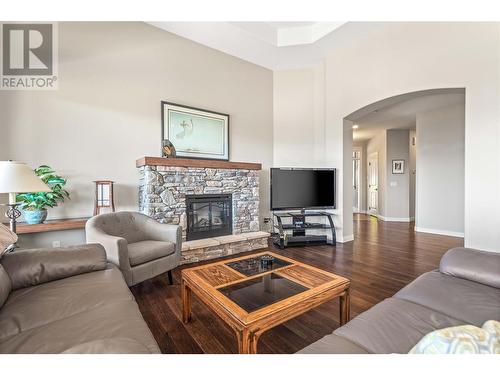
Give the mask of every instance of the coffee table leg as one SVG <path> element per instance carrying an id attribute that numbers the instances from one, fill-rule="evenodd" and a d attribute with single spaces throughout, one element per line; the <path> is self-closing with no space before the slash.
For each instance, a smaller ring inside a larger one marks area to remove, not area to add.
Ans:
<path id="1" fill-rule="evenodd" d="M 239 354 L 256 354 L 257 350 L 258 336 L 249 331 L 245 329 L 246 330 L 236 332 L 237 339 L 238 345 L 238 350 Z"/>
<path id="2" fill-rule="evenodd" d="M 340 326 L 341 326 L 347 323 L 350 319 L 350 296 L 349 289 L 347 289 L 344 293 L 344 294 L 340 296 Z"/>
<path id="3" fill-rule="evenodd" d="M 187 323 L 190 321 L 191 317 L 191 291 L 182 278 L 181 283 L 181 295 L 183 309 L 182 312 L 183 323 Z"/>

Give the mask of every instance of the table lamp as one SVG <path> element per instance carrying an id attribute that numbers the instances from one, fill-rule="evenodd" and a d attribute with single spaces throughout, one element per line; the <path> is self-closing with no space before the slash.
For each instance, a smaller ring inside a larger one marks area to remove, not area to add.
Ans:
<path id="1" fill-rule="evenodd" d="M 8 208 L 6 215 L 10 220 L 10 228 L 12 232 L 16 233 L 16 220 L 22 213 L 17 209 L 18 203 L 16 203 L 16 194 L 19 193 L 44 192 L 50 192 L 51 190 L 35 173 L 31 168 L 24 163 L 13 161 L 0 161 L 0 193 L 9 193 L 9 199 Z"/>

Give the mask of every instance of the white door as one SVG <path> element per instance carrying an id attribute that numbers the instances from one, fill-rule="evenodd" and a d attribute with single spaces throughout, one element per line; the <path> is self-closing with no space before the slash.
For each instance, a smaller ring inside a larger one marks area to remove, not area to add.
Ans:
<path id="1" fill-rule="evenodd" d="M 360 187 L 361 175 L 361 150 L 354 150 L 353 153 L 353 213 L 359 213 L 360 211 L 361 191 Z"/>
<path id="2" fill-rule="evenodd" d="M 377 216 L 378 212 L 378 153 L 373 153 L 368 156 L 368 166 L 367 170 L 368 188 L 368 214 Z"/>

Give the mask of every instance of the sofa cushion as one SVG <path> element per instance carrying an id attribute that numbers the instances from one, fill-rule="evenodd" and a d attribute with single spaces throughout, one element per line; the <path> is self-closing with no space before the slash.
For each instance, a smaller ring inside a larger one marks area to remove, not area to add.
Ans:
<path id="1" fill-rule="evenodd" d="M 18 290 L 11 293 L 8 300 L 0 311 L 0 341 L 25 331 L 90 310 L 112 303 L 122 301 L 135 301 L 119 270 L 115 268 L 105 270 L 82 274 L 73 277 L 50 282 L 31 287 Z"/>
<path id="2" fill-rule="evenodd" d="M 11 282 L 10 278 L 7 273 L 2 266 L 1 264 L 0 266 L 0 308 L 1 308 L 7 299 L 12 288 Z"/>
<path id="3" fill-rule="evenodd" d="M 337 335 L 343 337 L 372 353 L 386 354 L 391 353 L 408 353 L 413 346 L 426 334 L 437 329 L 465 324 L 466 323 L 415 303 L 395 298 L 389 298 L 359 315 L 354 319 L 334 332 Z"/>
<path id="4" fill-rule="evenodd" d="M 338 336 L 334 333 L 325 336 L 321 339 L 308 346 L 296 353 L 298 354 L 369 354 L 369 352 L 345 338 Z"/>
<path id="5" fill-rule="evenodd" d="M 158 346 L 141 315 L 135 301 L 116 301 L 49 323 L 45 325 L 30 329 L 0 341 L 0 353 L 61 353 L 67 351 L 82 352 L 91 351 L 97 342 L 111 342 L 108 340 L 135 341 L 141 343 L 151 353 L 159 353 Z M 116 348 L 108 346 L 101 346 L 102 350 L 111 353 L 116 352 Z M 141 353 L 145 351 L 135 345 L 133 350 Z M 130 346 L 127 344 L 127 352 L 130 352 Z M 53 311 L 58 310 L 54 307 Z"/>
<path id="6" fill-rule="evenodd" d="M 422 305 L 449 316 L 476 326 L 481 326 L 486 320 L 500 320 L 500 289 L 495 288 L 475 282 L 443 274 L 438 271 L 432 271 L 424 274 L 395 294 L 395 298 L 403 299 L 409 301 Z"/>
<path id="7" fill-rule="evenodd" d="M 453 248 L 446 252 L 441 259 L 440 264 L 440 270 L 442 273 L 480 283 L 496 288 L 500 288 L 500 253 L 490 252 L 466 248 Z"/>
<path id="8" fill-rule="evenodd" d="M 147 240 L 128 244 L 128 246 L 130 265 L 134 266 L 146 263 L 153 260 L 167 256 L 175 252 L 175 247 L 174 243 L 170 242 Z"/>

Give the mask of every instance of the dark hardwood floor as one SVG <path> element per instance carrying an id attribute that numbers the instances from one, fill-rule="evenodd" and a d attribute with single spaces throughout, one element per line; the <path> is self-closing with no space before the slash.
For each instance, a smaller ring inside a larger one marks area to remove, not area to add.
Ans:
<path id="1" fill-rule="evenodd" d="M 463 240 L 458 238 L 420 233 L 415 233 L 411 223 L 394 223 L 378 221 L 366 215 L 354 215 L 354 233 L 355 241 L 334 247 L 328 246 L 302 247 L 280 250 L 270 246 L 270 250 L 351 279 L 351 313 L 353 317 L 393 294 L 421 274 L 436 268 L 443 253 L 449 248 L 463 245 Z M 163 353 L 237 353 L 236 341 L 233 331 L 214 314 L 193 296 L 192 321 L 188 324 L 182 324 L 180 292 L 180 268 L 173 271 L 175 285 L 169 285 L 166 274 L 140 284 L 131 288 L 143 315 Z M 293 353 L 330 333 L 339 326 L 339 314 L 338 301 L 331 301 L 265 333 L 259 342 L 258 353 Z"/>

